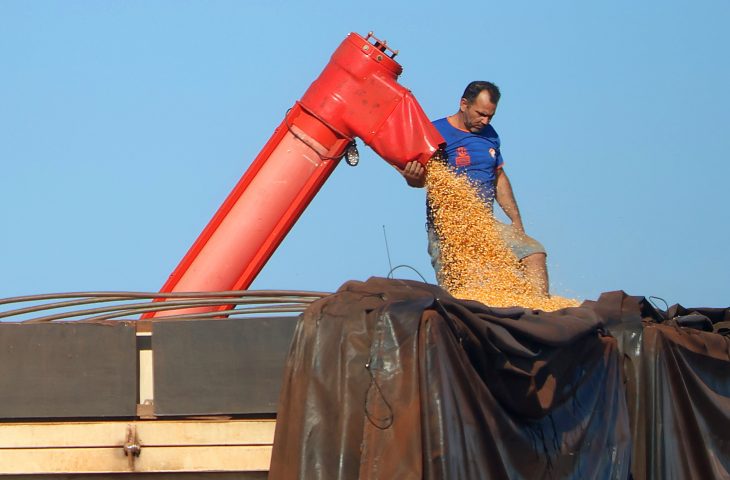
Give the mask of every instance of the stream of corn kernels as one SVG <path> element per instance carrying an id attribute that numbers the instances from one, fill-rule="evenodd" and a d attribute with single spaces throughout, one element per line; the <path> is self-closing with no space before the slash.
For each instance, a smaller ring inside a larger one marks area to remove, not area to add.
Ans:
<path id="1" fill-rule="evenodd" d="M 432 160 L 428 166 L 426 183 L 434 226 L 440 238 L 441 262 L 441 286 L 457 298 L 476 300 L 490 306 L 501 307 L 517 306 L 548 311 L 579 305 L 577 300 L 556 296 L 545 296 L 526 278 L 523 266 L 505 243 L 497 229 L 493 212 L 488 208 L 466 176 L 458 174 L 442 162 Z"/>

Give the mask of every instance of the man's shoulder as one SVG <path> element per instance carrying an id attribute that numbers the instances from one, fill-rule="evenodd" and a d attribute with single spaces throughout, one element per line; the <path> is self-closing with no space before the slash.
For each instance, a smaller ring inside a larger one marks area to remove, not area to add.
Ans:
<path id="1" fill-rule="evenodd" d="M 458 142 L 462 140 L 465 134 L 455 127 L 448 122 L 448 117 L 445 117 L 432 121 L 432 124 L 445 140 L 447 144 L 452 144 Z"/>
<path id="2" fill-rule="evenodd" d="M 440 130 L 444 128 L 449 127 L 454 128 L 448 121 L 447 117 L 443 117 L 432 121 L 432 123 L 436 128 Z"/>

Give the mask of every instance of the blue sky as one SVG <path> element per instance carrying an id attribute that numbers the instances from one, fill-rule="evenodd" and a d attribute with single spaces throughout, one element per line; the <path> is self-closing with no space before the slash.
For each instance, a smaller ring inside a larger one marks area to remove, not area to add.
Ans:
<path id="1" fill-rule="evenodd" d="M 301 97 L 347 33 L 373 31 L 399 51 L 403 83 L 433 119 L 454 113 L 465 84 L 478 78 L 497 82 L 504 94 L 493 124 L 502 137 L 503 153 L 527 230 L 546 245 L 553 293 L 594 300 L 603 291 L 622 289 L 633 295 L 657 296 L 687 306 L 728 306 L 730 302 L 730 223 L 726 185 L 730 178 L 729 155 L 730 3 L 725 1 L 485 2 L 457 7 L 430 1 L 363 4 L 359 2 L 127 1 L 5 1 L 0 7 L 0 296 L 86 290 L 158 290 L 296 100 Z M 395 171 L 363 145 L 359 167 L 339 166 L 251 288 L 334 290 L 346 280 L 388 275 L 389 265 L 383 232 L 385 226 L 393 265 L 407 264 L 433 282 L 424 233 L 424 191 L 408 188 Z M 410 269 L 397 269 L 396 277 L 419 278 Z"/>

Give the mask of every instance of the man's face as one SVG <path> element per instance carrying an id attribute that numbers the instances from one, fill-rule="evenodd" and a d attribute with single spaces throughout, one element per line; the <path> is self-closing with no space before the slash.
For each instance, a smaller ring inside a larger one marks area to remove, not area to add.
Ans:
<path id="1" fill-rule="evenodd" d="M 483 128 L 489 124 L 496 111 L 497 105 L 492 102 L 488 91 L 482 90 L 475 99 L 473 103 L 468 103 L 467 100 L 462 98 L 460 104 L 460 109 L 465 128 L 472 133 L 479 133 Z"/>

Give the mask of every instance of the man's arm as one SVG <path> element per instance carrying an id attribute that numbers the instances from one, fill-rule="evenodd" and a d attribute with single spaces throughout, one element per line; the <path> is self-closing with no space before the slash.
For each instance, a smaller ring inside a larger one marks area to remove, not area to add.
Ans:
<path id="1" fill-rule="evenodd" d="M 519 211 L 510 182 L 506 174 L 502 168 L 498 168 L 496 175 L 497 175 L 495 183 L 496 195 L 496 200 L 502 209 L 512 222 L 513 226 L 523 233 L 524 233 L 524 229 Z"/>
<path id="2" fill-rule="evenodd" d="M 415 188 L 424 188 L 426 181 L 426 170 L 424 166 L 417 161 L 410 161 L 402 170 L 396 167 L 395 167 L 404 177 L 408 185 Z"/>

